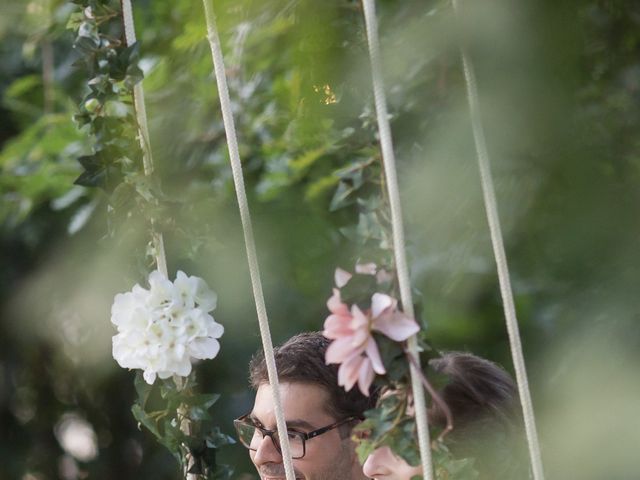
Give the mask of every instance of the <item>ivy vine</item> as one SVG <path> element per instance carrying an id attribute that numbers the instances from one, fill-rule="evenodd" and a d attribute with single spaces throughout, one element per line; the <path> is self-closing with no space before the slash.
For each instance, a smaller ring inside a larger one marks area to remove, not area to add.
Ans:
<path id="1" fill-rule="evenodd" d="M 126 46 L 123 36 L 122 12 L 119 0 L 74 0 L 78 10 L 70 16 L 67 26 L 77 34 L 73 46 L 80 55 L 76 65 L 84 69 L 87 75 L 87 91 L 80 101 L 78 112 L 74 118 L 80 129 L 86 131 L 92 139 L 93 153 L 77 158 L 84 170 L 74 182 L 79 185 L 100 188 L 107 194 L 110 214 L 110 233 L 114 236 L 121 219 L 130 219 L 151 228 L 150 219 L 154 219 L 156 229 L 171 220 L 165 213 L 171 202 L 161 191 L 159 179 L 154 174 L 145 175 L 133 100 L 133 87 L 144 78 L 139 65 L 139 43 Z M 151 433 L 174 456 L 183 472 L 208 480 L 222 480 L 231 478 L 233 471 L 230 466 L 219 463 L 217 458 L 219 448 L 235 442 L 216 426 L 211 410 L 220 395 L 197 393 L 195 376 L 193 372 L 185 379 L 174 377 L 148 385 L 138 372 L 135 379 L 136 400 L 132 408 L 134 418 Z"/>
<path id="2" fill-rule="evenodd" d="M 354 273 L 347 284 L 340 291 L 342 301 L 349 305 L 358 305 L 363 311 L 369 308 L 373 292 L 382 292 L 399 299 L 399 289 L 394 258 L 390 206 L 386 191 L 383 167 L 373 136 L 373 119 L 368 106 L 361 116 L 361 124 L 353 136 L 369 137 L 371 144 L 360 149 L 366 155 L 361 158 L 351 159 L 347 165 L 335 172 L 339 180 L 329 205 L 329 211 L 350 210 L 350 218 L 357 218 L 356 222 L 341 228 L 340 232 L 356 249 L 355 263 L 374 263 L 377 269 L 388 273 L 382 281 L 374 275 Z M 405 342 L 396 342 L 382 334 L 372 331 L 387 373 L 376 377 L 374 384 L 383 391 L 394 393 L 382 398 L 376 407 L 365 412 L 365 420 L 354 429 L 354 440 L 357 444 L 357 453 L 361 464 L 377 448 L 388 446 L 412 466 L 420 465 L 420 455 L 417 439 L 417 428 L 413 413 L 410 370 Z M 472 458 L 456 458 L 447 447 L 443 432 L 434 430 L 432 425 L 431 429 L 436 438 L 432 443 L 432 457 L 436 480 L 474 480 L 479 477 Z M 429 342 L 422 313 L 421 293 L 412 287 L 416 319 L 423 327 L 418 333 L 420 361 L 423 371 L 429 370 L 427 362 L 438 354 Z M 428 374 L 431 380 L 423 379 L 438 388 L 443 381 L 437 373 L 432 371 Z"/>
<path id="3" fill-rule="evenodd" d="M 211 409 L 221 396 L 217 394 L 202 394 L 196 393 L 197 382 L 193 373 L 183 382 L 178 382 L 174 379 L 162 380 L 159 386 L 146 384 L 141 372 L 137 372 L 135 380 L 137 399 L 132 408 L 132 412 L 136 420 L 154 435 L 160 443 L 168 449 L 180 465 L 181 470 L 207 480 L 222 480 L 231 478 L 233 470 L 230 466 L 218 463 L 217 452 L 220 447 L 236 443 L 233 438 L 221 432 L 214 420 Z M 183 422 L 189 422 L 189 429 L 183 429 Z M 188 458 L 191 458 L 191 466 L 186 464 Z"/>

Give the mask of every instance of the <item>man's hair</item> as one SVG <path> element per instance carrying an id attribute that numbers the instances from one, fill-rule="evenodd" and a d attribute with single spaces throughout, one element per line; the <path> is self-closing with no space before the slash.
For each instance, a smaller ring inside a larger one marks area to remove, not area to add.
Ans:
<path id="1" fill-rule="evenodd" d="M 449 381 L 440 391 L 440 395 L 451 411 L 453 419 L 454 429 L 445 439 L 453 452 L 462 457 L 474 457 L 476 461 L 475 465 L 482 479 L 501 479 L 518 480 L 527 476 L 520 471 L 525 464 L 522 460 L 522 425 L 517 388 L 511 376 L 501 367 L 490 361 L 466 352 L 448 352 L 428 363 L 434 370 L 447 376 Z M 430 423 L 443 428 L 446 423 L 446 418 L 443 411 L 434 402 L 429 412 Z"/>
<path id="2" fill-rule="evenodd" d="M 275 360 L 279 382 L 301 383 L 320 386 L 329 394 L 329 400 L 325 407 L 326 412 L 337 420 L 353 416 L 362 419 L 364 411 L 374 407 L 377 399 L 377 392 L 372 388 L 369 398 L 355 388 L 348 392 L 338 385 L 337 365 L 326 365 L 325 360 L 325 353 L 331 341 L 324 337 L 321 332 L 306 332 L 294 336 L 284 343 L 274 349 Z M 269 383 L 266 365 L 262 349 L 251 358 L 249 369 L 251 386 L 255 389 L 264 384 Z"/>

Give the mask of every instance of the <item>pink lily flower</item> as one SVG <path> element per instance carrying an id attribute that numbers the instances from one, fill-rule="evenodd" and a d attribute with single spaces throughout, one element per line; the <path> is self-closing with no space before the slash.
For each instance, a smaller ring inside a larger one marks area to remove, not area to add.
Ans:
<path id="1" fill-rule="evenodd" d="M 418 324 L 411 318 L 397 310 L 397 300 L 385 294 L 376 293 L 372 296 L 371 309 L 364 312 L 355 304 L 349 309 L 348 305 L 342 302 L 339 289 L 335 288 L 326 305 L 331 313 L 325 321 L 323 335 L 333 341 L 328 348 L 325 356 L 326 364 L 340 364 L 338 372 L 338 384 L 348 391 L 357 383 L 360 390 L 364 395 L 369 395 L 369 388 L 377 373 L 382 375 L 386 373 L 378 347 L 372 335 L 373 330 L 378 331 L 396 341 L 404 341 L 419 330 Z M 345 285 L 351 277 L 349 273 L 339 269 L 336 272 L 336 285 Z"/>

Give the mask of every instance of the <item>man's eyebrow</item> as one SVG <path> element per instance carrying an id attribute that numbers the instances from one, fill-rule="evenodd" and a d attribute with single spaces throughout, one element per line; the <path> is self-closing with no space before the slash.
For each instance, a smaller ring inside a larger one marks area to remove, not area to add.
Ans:
<path id="1" fill-rule="evenodd" d="M 315 430 L 317 427 L 310 423 L 304 420 L 300 419 L 295 419 L 291 420 L 286 421 L 287 428 L 300 429 L 304 429 L 310 431 Z M 252 413 L 248 415 L 248 419 L 256 425 L 265 428 L 263 423 Z"/>
<path id="2" fill-rule="evenodd" d="M 249 414 L 247 418 L 253 423 L 257 426 L 264 427 L 264 426 L 256 416 L 252 413 L 250 414 Z"/>
<path id="3" fill-rule="evenodd" d="M 316 429 L 317 427 L 306 421 L 301 419 L 295 419 L 293 420 L 288 420 L 287 419 L 286 424 L 288 428 L 300 428 L 305 429 L 311 431 Z"/>

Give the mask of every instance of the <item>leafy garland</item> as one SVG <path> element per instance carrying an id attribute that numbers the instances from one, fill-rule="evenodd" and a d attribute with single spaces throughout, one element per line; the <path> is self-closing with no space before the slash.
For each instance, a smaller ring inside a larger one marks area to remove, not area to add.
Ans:
<path id="1" fill-rule="evenodd" d="M 121 14 L 118 2 L 110 0 L 74 0 L 82 11 L 71 14 L 67 27 L 77 32 L 73 47 L 82 55 L 76 65 L 82 65 L 88 76 L 88 92 L 81 101 L 79 111 L 74 118 L 80 128 L 86 127 L 94 139 L 93 154 L 78 158 L 85 171 L 76 179 L 75 184 L 90 187 L 100 187 L 111 194 L 126 178 L 141 174 L 142 152 L 136 138 L 137 127 L 132 102 L 133 86 L 142 80 L 143 74 L 138 66 L 139 44 L 125 46 L 120 28 Z"/>
<path id="2" fill-rule="evenodd" d="M 347 355 L 338 356 L 331 350 L 338 341 L 365 337 L 369 335 L 369 348 L 360 352 L 364 359 L 358 367 L 360 372 L 345 371 L 344 377 L 353 379 L 359 374 L 358 386 L 365 394 L 369 394 L 369 384 L 361 385 L 360 378 L 366 378 L 366 362 L 381 363 L 382 367 L 369 372 L 370 384 L 389 393 L 380 399 L 377 406 L 365 413 L 365 420 L 354 429 L 354 439 L 361 464 L 376 449 L 386 446 L 413 466 L 421 465 L 417 439 L 417 429 L 413 413 L 410 372 L 410 357 L 405 349 L 409 330 L 406 318 L 398 306 L 399 288 L 395 271 L 390 219 L 390 208 L 386 193 L 381 161 L 375 154 L 369 158 L 355 161 L 337 172 L 340 181 L 331 201 L 330 210 L 351 208 L 358 220 L 355 225 L 342 228 L 341 232 L 357 249 L 355 272 L 351 273 L 338 268 L 335 277 L 336 289 L 327 304 L 331 314 L 325 322 L 325 336 L 334 340 L 327 353 L 327 363 L 341 363 L 340 369 L 347 367 L 348 355 L 358 353 L 352 349 Z M 479 477 L 472 458 L 454 458 L 444 440 L 448 428 L 434 432 L 437 436 L 432 442 L 433 463 L 436 480 L 474 480 Z M 428 361 L 438 355 L 431 346 L 424 329 L 419 330 L 416 324 L 420 354 L 421 371 L 429 371 Z M 420 320 L 421 311 L 420 292 L 413 289 L 416 317 Z M 432 401 L 441 402 L 435 389 L 423 375 L 423 383 L 432 395 Z M 355 382 L 341 381 L 347 391 L 355 387 Z M 363 130 L 368 129 L 371 121 L 363 114 Z M 343 327 L 359 322 L 362 327 L 351 330 Z M 385 298 L 387 310 L 380 312 L 380 300 Z M 379 353 L 370 354 L 372 342 Z M 440 375 L 432 371 L 428 377 L 437 379 Z M 397 326 L 395 332 L 389 328 L 393 324 Z"/>
<path id="3" fill-rule="evenodd" d="M 88 92 L 80 102 L 79 111 L 74 118 L 80 128 L 86 130 L 93 140 L 93 153 L 78 159 L 85 171 L 74 182 L 79 185 L 102 188 L 108 195 L 109 209 L 113 219 L 131 219 L 147 225 L 151 230 L 150 219 L 163 220 L 162 209 L 167 200 L 162 194 L 157 177 L 144 175 L 141 148 L 136 136 L 138 128 L 133 105 L 133 86 L 142 80 L 143 74 L 138 65 L 139 47 L 137 43 L 127 47 L 123 39 L 121 3 L 117 0 L 73 0 L 79 10 L 71 15 L 67 27 L 77 32 L 73 47 L 82 55 L 76 65 L 82 66 L 88 75 Z M 233 473 L 230 466 L 218 463 L 217 454 L 219 448 L 235 441 L 216 426 L 210 409 L 219 398 L 219 394 L 198 394 L 195 374 L 188 365 L 190 370 L 172 376 L 160 374 L 161 380 L 152 380 L 141 372 L 136 373 L 135 384 L 137 397 L 132 409 L 135 419 L 152 433 L 175 457 L 184 473 L 203 479 L 229 479 Z M 209 315 L 192 303 L 188 306 L 182 305 L 184 314 Z M 164 299 L 158 308 L 170 311 L 169 301 Z M 137 285 L 128 295 L 135 297 L 143 289 Z M 111 321 L 118 323 L 116 309 L 115 303 Z M 116 222 L 110 222 L 111 234 L 115 233 Z M 197 358 L 213 358 L 210 353 Z M 190 353 L 183 354 L 188 362 Z"/>
<path id="4" fill-rule="evenodd" d="M 79 128 L 87 132 L 93 140 L 93 150 L 91 154 L 82 156 L 78 159 L 84 170 L 74 183 L 85 187 L 99 187 L 108 195 L 109 233 L 111 237 L 128 232 L 125 225 L 145 226 L 150 233 L 154 229 L 162 232 L 171 222 L 170 210 L 175 204 L 161 189 L 158 175 L 154 173 L 145 175 L 143 164 L 143 154 L 138 137 L 138 128 L 133 101 L 133 90 L 135 85 L 143 79 L 143 73 L 139 66 L 139 43 L 126 46 L 124 39 L 121 8 L 120 2 L 115 0 L 73 0 L 80 10 L 71 14 L 67 26 L 76 32 L 74 48 L 82 55 L 75 64 L 85 70 L 89 79 L 87 83 L 88 91 L 80 101 L 78 113 L 73 117 Z M 150 218 L 155 220 L 153 229 Z"/>
<path id="5" fill-rule="evenodd" d="M 218 463 L 217 452 L 220 447 L 235 443 L 234 439 L 220 431 L 213 418 L 210 409 L 219 400 L 220 394 L 195 394 L 197 383 L 193 374 L 189 376 L 181 386 L 172 379 L 163 380 L 159 387 L 151 386 L 142 378 L 142 374 L 137 372 L 135 379 L 137 398 L 131 410 L 136 420 L 153 434 L 161 444 L 167 448 L 178 462 L 182 470 L 206 480 L 230 479 L 234 470 L 228 465 Z M 184 432 L 182 426 L 186 420 L 192 426 L 188 433 Z M 148 410 L 154 401 L 160 404 L 152 411 Z"/>

